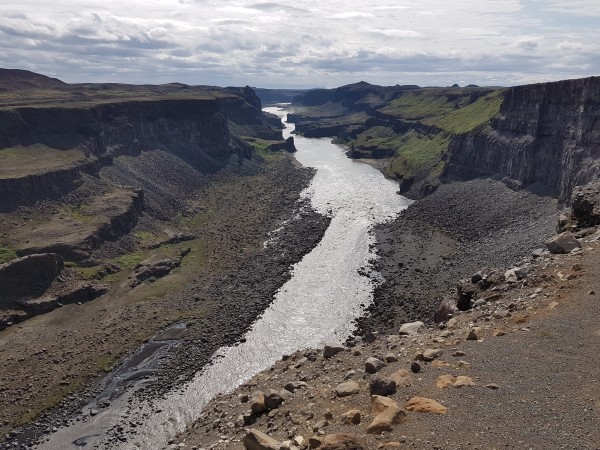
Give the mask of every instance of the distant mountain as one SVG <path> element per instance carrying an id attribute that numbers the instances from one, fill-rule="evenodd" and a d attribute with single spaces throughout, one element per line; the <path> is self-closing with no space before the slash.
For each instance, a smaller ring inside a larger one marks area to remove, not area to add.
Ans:
<path id="1" fill-rule="evenodd" d="M 68 86 L 67 84 L 58 79 L 39 74 L 25 70 L 15 69 L 4 69 L 0 68 L 0 89 L 11 90 L 18 90 L 32 88 L 59 88 Z"/>
<path id="2" fill-rule="evenodd" d="M 259 88 L 253 87 L 253 89 L 262 102 L 263 106 L 276 104 L 279 103 L 291 103 L 296 96 L 302 95 L 308 90 L 296 89 L 275 89 Z"/>

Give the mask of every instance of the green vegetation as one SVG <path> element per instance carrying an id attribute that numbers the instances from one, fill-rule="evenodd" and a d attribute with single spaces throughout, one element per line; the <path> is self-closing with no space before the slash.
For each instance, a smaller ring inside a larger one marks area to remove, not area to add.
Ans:
<path id="1" fill-rule="evenodd" d="M 17 255 L 15 251 L 4 247 L 0 247 L 0 264 L 2 264 L 12 260 L 13 259 L 17 257 Z"/>
<path id="2" fill-rule="evenodd" d="M 256 152 L 261 158 L 270 163 L 271 162 L 278 160 L 283 157 L 283 152 L 271 152 L 266 149 L 272 144 L 279 142 L 279 141 L 266 140 L 259 138 L 248 136 L 243 136 L 242 139 L 249 144 L 253 146 Z"/>
<path id="3" fill-rule="evenodd" d="M 422 90 L 406 92 L 402 97 L 392 101 L 389 105 L 381 109 L 382 112 L 396 116 L 406 120 L 418 120 L 427 123 L 424 119 L 438 117 L 467 105 L 470 96 L 461 96 L 454 93 L 449 94 L 447 90 L 439 89 L 422 89 Z"/>
<path id="4" fill-rule="evenodd" d="M 85 205 L 78 206 L 67 206 L 63 208 L 63 211 L 74 220 L 85 223 L 89 223 L 93 221 L 94 217 L 89 213 L 89 207 Z"/>
<path id="5" fill-rule="evenodd" d="M 479 126 L 488 123 L 490 119 L 499 113 L 503 98 L 502 91 L 495 91 L 483 97 L 479 98 L 476 102 L 448 114 L 436 121 L 436 125 L 448 132 L 456 134 L 466 133 L 473 130 Z"/>
<path id="6" fill-rule="evenodd" d="M 435 170 L 443 170 L 443 166 L 439 165 L 441 155 L 447 150 L 450 139 L 442 135 L 437 135 L 432 137 L 420 134 L 414 131 L 411 131 L 402 136 L 402 142 L 396 157 L 393 158 L 387 170 L 388 175 L 393 176 L 407 178 L 413 176 L 419 169 L 429 167 L 435 165 Z"/>
<path id="7" fill-rule="evenodd" d="M 375 126 L 358 135 L 354 143 L 355 147 L 363 149 L 375 148 L 382 149 L 392 149 L 398 151 L 403 143 L 402 135 L 396 134 L 391 128 L 380 126 Z"/>
<path id="8" fill-rule="evenodd" d="M 141 252 L 136 252 L 127 254 L 117 257 L 116 262 L 123 268 L 131 268 L 135 266 L 141 262 L 145 257 Z"/>
<path id="9" fill-rule="evenodd" d="M 60 150 L 51 148 L 41 144 L 35 144 L 30 146 L 24 147 L 20 146 L 0 149 L 0 178 L 18 178 L 33 174 L 43 173 L 62 168 L 67 167 L 86 158 L 82 151 L 74 149 L 68 150 Z"/>
<path id="10" fill-rule="evenodd" d="M 110 372 L 111 370 L 118 358 L 116 355 L 104 355 L 102 356 L 96 360 L 95 365 L 101 370 L 106 373 Z"/>

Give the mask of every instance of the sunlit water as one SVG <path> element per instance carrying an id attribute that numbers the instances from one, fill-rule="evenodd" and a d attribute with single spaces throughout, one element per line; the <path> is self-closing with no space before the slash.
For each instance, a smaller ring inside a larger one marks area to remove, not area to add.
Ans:
<path id="1" fill-rule="evenodd" d="M 98 436 L 85 439 L 88 448 L 153 449 L 164 447 L 169 439 L 197 419 L 206 403 L 220 393 L 230 392 L 257 373 L 268 368 L 285 354 L 289 354 L 297 350 L 342 341 L 353 331 L 352 322 L 372 300 L 373 287 L 370 279 L 357 273 L 375 256 L 369 249 L 374 240 L 369 231 L 373 225 L 391 219 L 411 202 L 397 194 L 397 184 L 384 178 L 381 173 L 368 165 L 347 158 L 343 148 L 330 143 L 330 139 L 309 139 L 295 136 L 297 151 L 295 158 L 305 166 L 316 168 L 317 172 L 310 185 L 302 195 L 309 198 L 313 207 L 319 212 L 331 216 L 332 220 L 321 242 L 293 268 L 292 278 L 278 291 L 272 304 L 256 322 L 246 336 L 246 341 L 234 347 L 222 348 L 214 363 L 196 375 L 192 381 L 167 397 L 150 403 L 135 400 L 129 408 L 124 398 L 113 403 L 110 408 L 87 420 L 55 433 L 40 449 L 75 448 L 74 441 L 83 436 Z M 104 440 L 104 431 L 117 423 L 127 424 L 131 419 L 144 422 L 126 442 L 107 444 Z M 265 109 L 285 118 L 285 112 L 276 108 Z M 294 128 L 289 125 L 284 132 L 287 138 Z"/>

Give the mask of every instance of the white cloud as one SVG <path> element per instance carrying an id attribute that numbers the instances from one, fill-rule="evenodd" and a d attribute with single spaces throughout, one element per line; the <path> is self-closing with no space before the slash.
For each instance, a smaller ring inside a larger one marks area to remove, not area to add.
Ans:
<path id="1" fill-rule="evenodd" d="M 478 84 L 507 84 L 599 74 L 600 27 L 588 17 L 600 11 L 599 1 L 573 0 L 465 0 L 450 4 L 444 0 L 422 0 L 418 3 L 399 0 L 372 0 L 367 8 L 362 0 L 305 1 L 217 0 L 163 0 L 149 3 L 141 0 L 21 0 L 0 3 L 0 66 L 20 67 L 60 77 L 66 81 L 183 82 L 194 84 L 260 85 L 265 86 L 335 86 L 363 79 L 375 83 L 448 84 L 447 80 L 461 80 Z"/>

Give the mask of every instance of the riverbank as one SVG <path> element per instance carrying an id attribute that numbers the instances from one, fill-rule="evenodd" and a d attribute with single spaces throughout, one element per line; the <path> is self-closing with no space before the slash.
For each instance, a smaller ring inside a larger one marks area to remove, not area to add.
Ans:
<path id="1" fill-rule="evenodd" d="M 169 324 L 183 321 L 189 324 L 181 349 L 161 369 L 153 392 L 145 391 L 145 395 L 158 395 L 200 368 L 217 348 L 235 342 L 255 318 L 271 302 L 273 292 L 287 279 L 289 268 L 319 241 L 329 221 L 298 202 L 299 193 L 307 186 L 313 175 L 311 170 L 298 167 L 290 156 L 282 155 L 263 167 L 253 163 L 245 168 L 233 165 L 208 179 L 196 196 L 197 209 L 209 211 L 197 225 L 199 247 L 195 247 L 190 257 L 200 258 L 193 271 L 182 268 L 148 286 L 144 284 L 122 295 L 118 292 L 82 305 L 69 305 L 4 331 L 0 342 L 3 367 L 3 388 L 0 397 L 3 406 L 0 419 L 5 425 L 17 425 L 38 411 L 48 409 L 17 438 L 18 445 L 25 446 L 38 437 L 73 422 L 80 408 L 97 393 L 93 380 L 102 369 L 107 371 L 141 343 Z M 263 248 L 270 232 L 294 217 L 270 247 Z M 242 295 L 248 282 L 255 285 L 255 296 Z M 11 449 L 14 439 L 5 444 Z M 292 249 L 283 253 L 282 248 Z"/>
<path id="2" fill-rule="evenodd" d="M 529 272 L 525 279 L 498 284 L 496 298 L 467 312 L 457 313 L 443 328 L 414 324 L 411 330 L 377 335 L 371 343 L 358 341 L 356 345 L 302 351 L 285 357 L 269 370 L 258 375 L 232 394 L 218 397 L 208 405 L 201 419 L 168 447 L 188 449 L 340 449 L 477 449 L 506 448 L 597 450 L 600 446 L 600 366 L 592 361 L 600 339 L 597 318 L 600 311 L 599 296 L 600 230 L 596 228 L 583 234 L 581 251 L 563 255 L 538 252 L 528 258 Z M 243 444 L 261 440 L 260 447 Z"/>
<path id="3" fill-rule="evenodd" d="M 419 320 L 431 323 L 435 311 L 444 297 L 454 295 L 456 282 L 471 275 L 484 267 L 491 269 L 510 267 L 529 257 L 529 253 L 555 232 L 558 214 L 556 201 L 549 197 L 542 197 L 524 190 L 514 191 L 501 182 L 488 179 L 477 179 L 465 182 L 454 182 L 440 186 L 436 192 L 414 203 L 395 220 L 375 228 L 379 258 L 374 267 L 386 280 L 375 289 L 373 305 L 368 308 L 368 314 L 358 320 L 360 331 L 391 332 L 403 323 Z"/>

